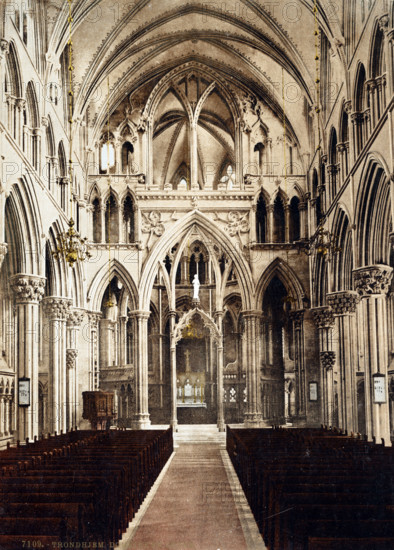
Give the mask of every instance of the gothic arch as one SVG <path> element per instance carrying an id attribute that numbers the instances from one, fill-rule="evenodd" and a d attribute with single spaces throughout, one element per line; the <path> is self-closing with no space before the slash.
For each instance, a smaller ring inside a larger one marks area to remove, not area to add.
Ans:
<path id="1" fill-rule="evenodd" d="M 378 153 L 371 152 L 366 158 L 360 179 L 360 184 L 356 204 L 357 220 L 356 249 L 358 253 L 357 261 L 358 267 L 380 263 L 389 263 L 389 235 L 391 216 L 391 209 L 390 192 L 388 183 L 390 175 L 386 162 Z"/>
<path id="2" fill-rule="evenodd" d="M 138 299 L 138 292 L 137 287 L 131 275 L 124 265 L 115 259 L 112 259 L 109 269 L 108 264 L 104 264 L 96 274 L 92 281 L 87 293 L 87 302 L 89 310 L 96 311 L 100 311 L 104 294 L 108 286 L 109 280 L 112 280 L 115 275 L 127 289 L 131 300 L 131 306 L 133 310 L 137 309 Z M 126 317 L 127 311 L 122 310 L 121 315 Z"/>
<path id="3" fill-rule="evenodd" d="M 41 220 L 33 186 L 26 183 L 23 178 L 16 183 L 12 185 L 9 195 L 6 201 L 5 213 L 6 223 L 5 222 L 7 236 L 6 241 L 9 245 L 8 249 L 9 265 L 12 274 L 21 273 L 36 275 L 40 275 L 42 271 L 42 250 L 40 236 L 43 233 Z"/>
<path id="4" fill-rule="evenodd" d="M 141 282 L 139 290 L 139 308 L 146 311 L 149 306 L 151 293 L 156 272 L 157 262 L 165 257 L 167 253 L 180 239 L 180 235 L 184 236 L 195 224 L 199 229 L 202 235 L 206 237 L 208 242 L 220 246 L 230 259 L 232 259 L 238 273 L 243 305 L 245 309 L 253 309 L 253 301 L 254 285 L 249 265 L 242 257 L 241 253 L 237 252 L 233 242 L 228 235 L 218 228 L 211 218 L 197 210 L 193 210 L 188 213 L 171 227 L 154 245 L 141 273 Z"/>
<path id="5" fill-rule="evenodd" d="M 221 342 L 222 337 L 214 320 L 203 310 L 197 307 L 196 307 L 184 313 L 175 326 L 173 332 L 173 337 L 177 343 L 182 337 L 182 333 L 191 320 L 195 315 L 199 315 L 203 321 L 204 327 L 208 329 L 214 341 L 218 344 Z"/>
<path id="6" fill-rule="evenodd" d="M 256 286 L 256 307 L 259 308 L 262 303 L 263 298 L 269 284 L 276 275 L 278 278 L 295 299 L 294 309 L 301 309 L 304 307 L 305 291 L 298 277 L 292 268 L 283 260 L 279 258 L 275 258 L 268 266 L 261 276 Z"/>
<path id="7" fill-rule="evenodd" d="M 8 72 L 10 79 L 11 90 L 10 91 L 15 97 L 20 98 L 22 97 L 22 80 L 20 67 L 21 67 L 16 48 L 13 41 L 10 41 L 9 46 L 9 52 L 6 57 L 7 61 Z"/>
<path id="8" fill-rule="evenodd" d="M 337 244 L 342 250 L 334 257 L 332 268 L 333 286 L 333 291 L 348 290 L 352 289 L 353 254 L 351 223 L 351 218 L 345 206 L 339 203 L 335 212 L 334 219 L 332 226 L 332 233 L 338 237 Z"/>
<path id="9" fill-rule="evenodd" d="M 241 117 L 242 115 L 236 100 L 229 91 L 216 72 L 201 63 L 193 62 L 187 62 L 168 72 L 156 85 L 153 89 L 148 99 L 142 114 L 143 118 L 152 120 L 163 94 L 172 84 L 174 80 L 188 73 L 193 72 L 201 73 L 207 78 L 215 82 L 215 85 L 226 100 L 229 108 L 233 117 L 234 121 Z"/>

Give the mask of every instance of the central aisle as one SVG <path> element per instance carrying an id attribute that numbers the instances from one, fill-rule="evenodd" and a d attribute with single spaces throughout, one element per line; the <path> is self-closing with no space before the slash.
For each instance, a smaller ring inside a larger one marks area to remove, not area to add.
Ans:
<path id="1" fill-rule="evenodd" d="M 138 513 L 124 536 L 119 548 L 123 550 L 254 550 L 265 548 L 253 519 L 251 528 L 251 514 L 249 508 L 245 509 L 244 496 L 239 487 L 235 488 L 238 479 L 234 480 L 235 473 L 231 472 L 232 466 L 225 450 L 221 449 L 219 444 L 213 443 L 198 444 L 180 443 L 149 505 L 149 499 L 146 507 Z M 232 481 L 233 489 L 230 485 L 229 477 Z M 242 518 L 243 528 L 238 516 Z"/>

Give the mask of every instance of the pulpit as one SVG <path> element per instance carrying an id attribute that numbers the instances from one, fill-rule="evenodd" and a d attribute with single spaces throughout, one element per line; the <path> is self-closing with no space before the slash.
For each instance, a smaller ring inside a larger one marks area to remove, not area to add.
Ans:
<path id="1" fill-rule="evenodd" d="M 87 391 L 82 393 L 83 397 L 83 418 L 90 421 L 93 430 L 98 430 L 105 429 L 108 423 L 115 419 L 116 415 L 114 405 L 114 392 L 106 392 L 99 390 L 97 391 Z"/>

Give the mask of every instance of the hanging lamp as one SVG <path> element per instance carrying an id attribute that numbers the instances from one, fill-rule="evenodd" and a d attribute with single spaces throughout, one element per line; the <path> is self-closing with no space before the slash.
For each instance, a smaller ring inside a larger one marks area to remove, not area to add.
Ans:
<path id="1" fill-rule="evenodd" d="M 72 26 L 73 19 L 71 5 L 73 0 L 68 0 L 69 16 L 68 14 L 69 32 L 68 48 L 69 54 L 68 66 L 69 82 L 69 89 L 68 93 L 69 101 L 69 111 L 68 115 L 69 129 L 69 165 L 68 169 L 69 175 L 70 203 L 70 218 L 68 222 L 68 230 L 62 233 L 56 237 L 57 243 L 56 249 L 53 253 L 54 259 L 59 260 L 62 256 L 71 268 L 78 260 L 82 262 L 91 258 L 87 243 L 88 239 L 81 237 L 75 227 L 75 223 L 73 217 L 73 195 L 72 191 L 73 185 L 73 162 L 72 158 L 73 152 L 72 134 L 73 126 L 73 71 Z"/>

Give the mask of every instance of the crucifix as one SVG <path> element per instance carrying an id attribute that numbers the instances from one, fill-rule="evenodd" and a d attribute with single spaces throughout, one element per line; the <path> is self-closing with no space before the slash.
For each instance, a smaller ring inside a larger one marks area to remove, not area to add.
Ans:
<path id="1" fill-rule="evenodd" d="M 186 361 L 186 372 L 190 372 L 190 358 L 191 352 L 188 350 L 187 349 L 184 353 Z"/>

